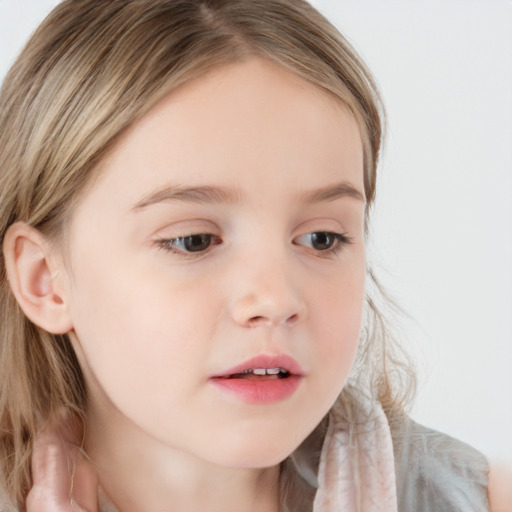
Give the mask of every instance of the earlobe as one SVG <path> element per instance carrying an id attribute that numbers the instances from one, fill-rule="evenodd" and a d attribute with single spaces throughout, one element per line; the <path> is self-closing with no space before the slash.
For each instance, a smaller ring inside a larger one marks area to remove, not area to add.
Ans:
<path id="1" fill-rule="evenodd" d="M 49 245 L 43 235 L 36 229 L 22 222 L 18 222 L 9 227 L 4 240 L 3 249 L 8 280 L 12 290 L 20 306 L 28 318 L 35 324 L 53 334 L 65 334 L 73 328 L 67 305 L 63 292 L 56 277 L 64 274 L 53 259 L 50 250 Z"/>

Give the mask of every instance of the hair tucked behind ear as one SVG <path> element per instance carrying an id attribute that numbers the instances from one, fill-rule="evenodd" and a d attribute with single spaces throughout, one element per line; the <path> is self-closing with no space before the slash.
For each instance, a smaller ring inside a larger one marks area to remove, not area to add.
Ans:
<path id="1" fill-rule="evenodd" d="M 240 61 L 254 55 L 270 59 L 333 95 L 350 110 L 359 124 L 364 154 L 364 187 L 369 206 L 375 197 L 376 170 L 382 134 L 382 108 L 375 82 L 356 53 L 334 27 L 304 0 L 81 0 L 67 0 L 61 3 L 36 31 L 5 78 L 0 97 L 0 241 L 11 224 L 21 220 L 41 231 L 55 245 L 65 244 L 66 224 L 77 200 L 100 169 L 99 164 L 125 130 L 144 115 L 162 97 L 183 84 L 225 64 Z M 87 401 L 81 371 L 67 336 L 52 336 L 26 320 L 9 289 L 3 257 L 0 261 L 0 471 L 4 473 L 8 494 L 20 510 L 31 483 L 30 470 L 31 445 L 39 423 L 63 405 L 82 417 L 86 413 Z M 388 413 L 401 409 L 413 382 L 409 366 L 393 356 L 391 339 L 387 334 L 374 297 L 368 299 L 368 316 L 351 386 L 380 400 Z M 308 490 L 301 476 L 291 465 L 283 465 L 283 492 L 293 484 Z M 356 393 L 343 393 L 340 400 L 357 404 Z M 323 435 L 321 427 L 312 437 L 311 446 L 316 446 Z"/>

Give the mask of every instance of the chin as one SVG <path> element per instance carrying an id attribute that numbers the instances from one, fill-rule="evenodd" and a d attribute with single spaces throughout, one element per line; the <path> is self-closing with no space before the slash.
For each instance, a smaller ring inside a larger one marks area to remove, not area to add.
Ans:
<path id="1" fill-rule="evenodd" d="M 273 453 L 269 452 L 265 453 L 250 453 L 238 454 L 229 458 L 223 458 L 219 465 L 235 469 L 263 469 L 276 466 L 285 460 L 293 451 L 286 453 L 281 452 L 279 453 Z"/>
<path id="2" fill-rule="evenodd" d="M 216 454 L 216 463 L 222 466 L 241 469 L 258 469 L 271 467 L 279 464 L 292 454 L 303 441 L 302 435 L 292 442 L 292 435 L 287 436 L 280 433 L 276 433 L 267 437 L 257 435 L 243 439 L 238 439 L 235 445 L 231 439 L 229 446 L 225 445 L 222 454 Z"/>

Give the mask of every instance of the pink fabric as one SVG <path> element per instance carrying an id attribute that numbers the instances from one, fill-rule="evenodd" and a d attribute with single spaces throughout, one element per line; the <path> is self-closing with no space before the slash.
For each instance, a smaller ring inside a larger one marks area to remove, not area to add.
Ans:
<path id="1" fill-rule="evenodd" d="M 393 447 L 389 425 L 386 417 L 379 404 L 371 406 L 371 421 L 357 426 L 358 432 L 352 431 L 344 420 L 331 417 L 321 456 L 318 477 L 319 486 L 314 502 L 313 512 L 397 512 L 397 502 Z M 357 434 L 357 443 L 353 441 Z"/>

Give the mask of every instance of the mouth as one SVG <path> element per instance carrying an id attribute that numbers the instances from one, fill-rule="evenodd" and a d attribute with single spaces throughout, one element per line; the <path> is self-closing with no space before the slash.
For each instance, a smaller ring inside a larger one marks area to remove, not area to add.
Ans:
<path id="1" fill-rule="evenodd" d="M 285 354 L 271 355 L 266 355 L 262 354 L 240 364 L 212 376 L 212 378 L 231 379 L 258 379 L 262 380 L 281 379 L 285 379 L 294 376 L 304 377 L 304 371 L 295 359 Z"/>
<path id="2" fill-rule="evenodd" d="M 234 379 L 259 380 L 270 380 L 285 379 L 290 377 L 291 373 L 287 369 L 281 368 L 251 368 L 242 372 L 231 374 L 219 378 Z"/>
<path id="3" fill-rule="evenodd" d="M 210 380 L 218 389 L 247 403 L 256 404 L 266 404 L 279 402 L 291 397 L 299 387 L 305 375 L 304 371 L 294 359 L 286 355 L 269 356 L 261 355 L 250 360 L 212 376 Z"/>

